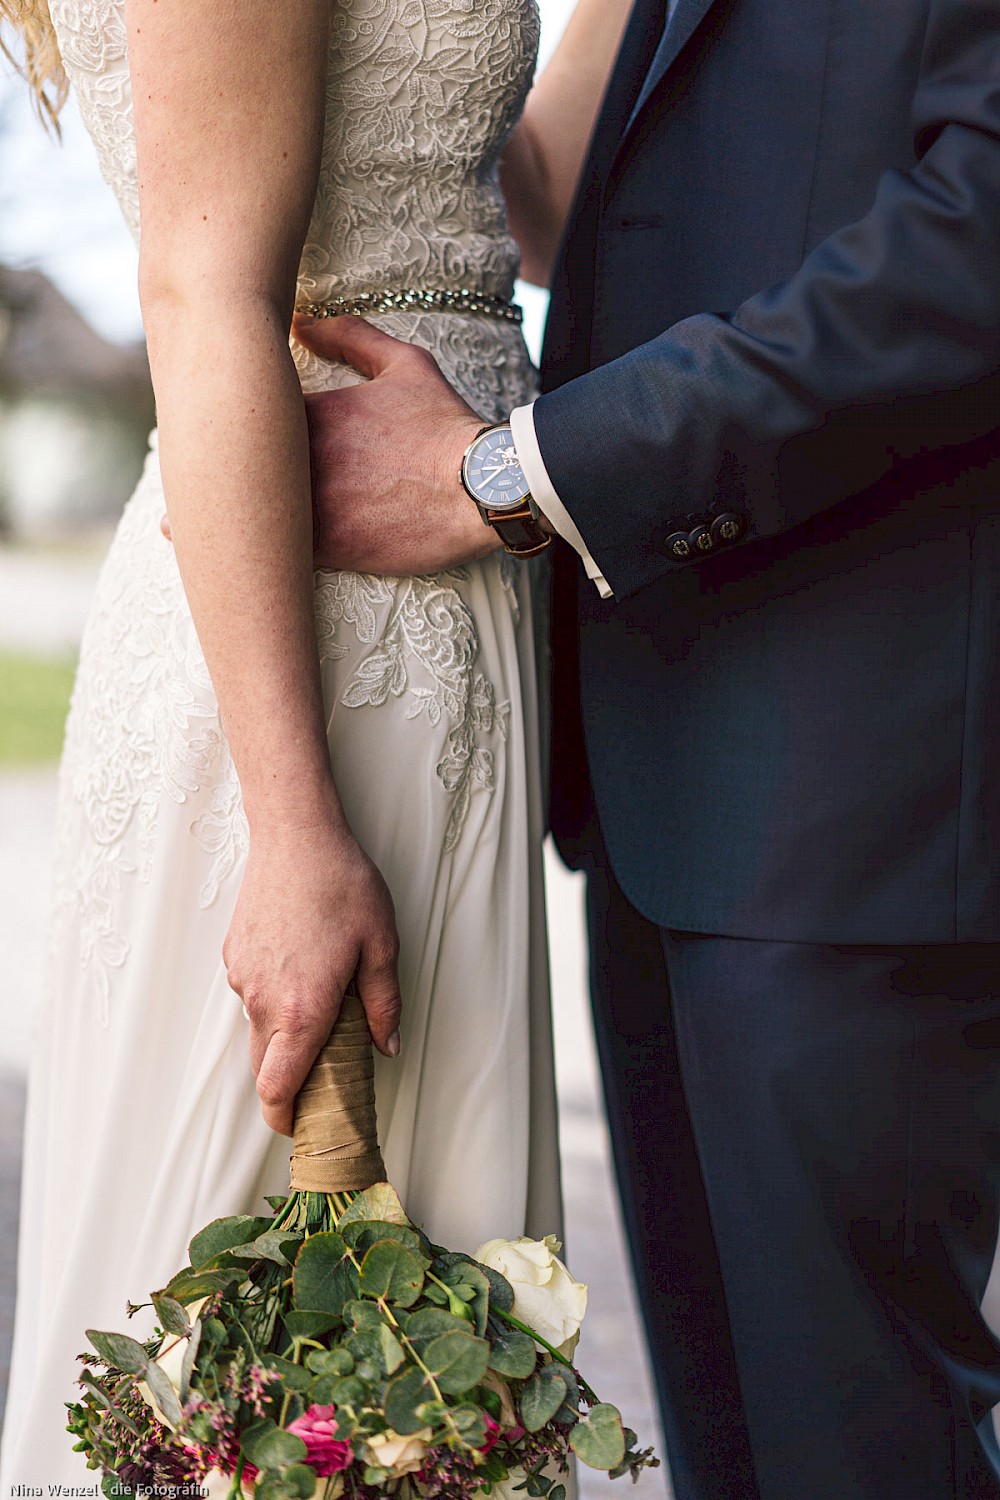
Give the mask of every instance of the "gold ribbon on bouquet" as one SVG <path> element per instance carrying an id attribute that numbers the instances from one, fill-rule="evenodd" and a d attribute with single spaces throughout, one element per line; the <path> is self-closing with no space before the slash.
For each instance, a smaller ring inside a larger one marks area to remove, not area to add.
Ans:
<path id="1" fill-rule="evenodd" d="M 360 1191 L 387 1179 L 378 1141 L 374 1085 L 374 1059 L 369 1026 L 354 984 L 346 992 L 338 1019 L 297 1097 L 294 1121 L 294 1151 L 290 1161 L 290 1189 L 333 1194 Z"/>

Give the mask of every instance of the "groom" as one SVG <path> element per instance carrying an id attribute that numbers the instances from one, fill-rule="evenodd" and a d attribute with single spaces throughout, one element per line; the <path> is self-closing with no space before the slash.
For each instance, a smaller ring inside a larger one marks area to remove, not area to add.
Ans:
<path id="1" fill-rule="evenodd" d="M 980 1311 L 997 1237 L 1000 1163 L 1000 7 L 995 0 L 675 0 L 637 0 L 595 137 L 555 279 L 540 401 L 515 418 L 513 442 L 543 528 L 563 535 L 555 550 L 553 823 L 563 851 L 589 871 L 594 1003 L 618 1171 L 679 1500 L 996 1500 L 1000 1468 L 989 1412 L 1000 1399 L 1000 1350 Z M 452 394 L 431 362 L 354 319 L 301 329 L 304 342 L 377 378 L 312 400 L 324 563 L 400 572 L 436 569 L 497 545 L 456 478 L 460 457 L 483 423 Z"/>

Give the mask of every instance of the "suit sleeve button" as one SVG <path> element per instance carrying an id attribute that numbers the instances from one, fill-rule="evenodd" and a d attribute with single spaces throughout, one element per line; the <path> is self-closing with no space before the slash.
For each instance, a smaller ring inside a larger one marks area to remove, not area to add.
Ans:
<path id="1" fill-rule="evenodd" d="M 692 551 L 691 543 L 688 536 L 682 532 L 676 532 L 667 537 L 664 548 L 668 555 L 682 561 L 690 558 Z"/>
<path id="2" fill-rule="evenodd" d="M 744 532 L 743 518 L 734 513 L 724 513 L 715 518 L 711 527 L 711 533 L 716 543 L 722 544 L 736 542 Z"/>
<path id="3" fill-rule="evenodd" d="M 705 555 L 715 549 L 716 542 L 710 529 L 704 525 L 698 525 L 690 533 L 688 539 L 692 553 Z"/>

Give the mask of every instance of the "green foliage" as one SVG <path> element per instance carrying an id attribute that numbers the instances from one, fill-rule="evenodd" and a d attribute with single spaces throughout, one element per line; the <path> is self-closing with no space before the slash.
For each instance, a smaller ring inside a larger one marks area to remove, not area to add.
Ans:
<path id="1" fill-rule="evenodd" d="M 423 1356 L 423 1362 L 441 1391 L 448 1395 L 463 1396 L 481 1381 L 486 1372 L 490 1357 L 490 1345 L 486 1340 L 480 1339 L 465 1331 L 455 1331 L 442 1334 L 428 1344 Z"/>
<path id="2" fill-rule="evenodd" d="M 492 1336 L 492 1346 L 489 1366 L 499 1375 L 506 1378 L 522 1380 L 528 1379 L 534 1372 L 537 1361 L 537 1349 L 534 1341 L 527 1335 L 517 1330 L 500 1325 Z"/>
<path id="3" fill-rule="evenodd" d="M 349 1256 L 347 1244 L 338 1232 L 325 1232 L 312 1235 L 302 1246 L 297 1255 L 293 1275 L 295 1307 L 342 1316 L 345 1304 L 358 1295 L 358 1271 Z"/>
<path id="4" fill-rule="evenodd" d="M 153 1294 L 152 1301 L 161 1326 L 165 1332 L 180 1336 L 186 1336 L 190 1331 L 190 1326 L 183 1306 L 172 1297 Z"/>
<path id="5" fill-rule="evenodd" d="M 423 1372 L 417 1368 L 409 1368 L 391 1381 L 385 1395 L 384 1412 L 387 1423 L 399 1434 L 408 1435 L 417 1432 L 424 1424 L 419 1409 L 430 1393 L 430 1387 Z"/>
<path id="6" fill-rule="evenodd" d="M 361 1257 L 378 1241 L 395 1241 L 405 1246 L 421 1264 L 422 1268 L 427 1269 L 431 1264 L 431 1256 L 422 1237 L 412 1227 L 381 1221 L 352 1221 L 340 1229 L 345 1240 Z"/>
<path id="7" fill-rule="evenodd" d="M 552 1420 L 566 1398 L 567 1388 L 558 1365 L 548 1365 L 543 1367 L 527 1381 L 521 1394 L 520 1409 L 522 1423 L 528 1432 L 538 1432 Z"/>
<path id="8" fill-rule="evenodd" d="M 587 1466 L 600 1470 L 613 1470 L 621 1464 L 625 1455 L 625 1438 L 620 1414 L 615 1407 L 605 1404 L 600 1404 L 593 1407 L 588 1416 L 577 1424 L 571 1431 L 569 1440 L 574 1452 Z"/>
<path id="9" fill-rule="evenodd" d="M 282 1312 L 282 1320 L 289 1335 L 294 1338 L 317 1338 L 337 1327 L 341 1321 L 341 1316 L 298 1309 L 287 1309 Z"/>
<path id="10" fill-rule="evenodd" d="M 388 1183 L 382 1183 L 356 1195 L 351 1203 L 339 1220 L 338 1228 L 342 1230 L 348 1224 L 359 1221 L 383 1222 L 412 1227 L 398 1194 Z"/>
<path id="11" fill-rule="evenodd" d="M 359 1289 L 364 1296 L 386 1300 L 394 1306 L 408 1308 L 416 1302 L 424 1283 L 424 1268 L 417 1256 L 397 1241 L 379 1240 L 367 1251 L 361 1264 L 359 1283 Z"/>
<path id="12" fill-rule="evenodd" d="M 112 1332 L 103 1332 L 95 1330 L 87 1330 L 86 1335 L 103 1360 L 123 1371 L 134 1374 L 143 1374 L 147 1368 L 149 1363 L 147 1352 L 143 1345 L 128 1336 Z"/>
<path id="13" fill-rule="evenodd" d="M 0 766 L 39 764 L 57 760 L 62 746 L 65 720 L 73 684 L 74 668 L 71 663 L 0 651 Z"/>
<path id="14" fill-rule="evenodd" d="M 189 1267 L 178 1273 L 157 1296 L 166 1294 L 182 1304 L 187 1304 L 226 1289 L 242 1279 L 246 1273 L 244 1269 L 220 1269 L 204 1271 L 195 1271 Z"/>
<path id="15" fill-rule="evenodd" d="M 206 1226 L 193 1237 L 189 1245 L 190 1266 L 196 1270 L 202 1269 L 223 1252 L 242 1244 L 269 1229 L 273 1223 L 270 1219 L 250 1216 L 238 1216 L 218 1219 Z"/>

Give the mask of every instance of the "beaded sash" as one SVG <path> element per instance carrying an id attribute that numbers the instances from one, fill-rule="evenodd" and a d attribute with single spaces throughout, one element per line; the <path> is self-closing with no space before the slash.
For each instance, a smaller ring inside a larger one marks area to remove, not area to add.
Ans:
<path id="1" fill-rule="evenodd" d="M 523 321 L 522 308 L 509 300 L 464 288 L 456 289 L 414 289 L 380 292 L 362 292 L 348 298 L 303 304 L 295 309 L 300 313 L 317 319 L 348 314 L 363 315 L 369 313 L 396 311 L 420 312 L 437 310 L 471 312 L 519 324 Z"/>

